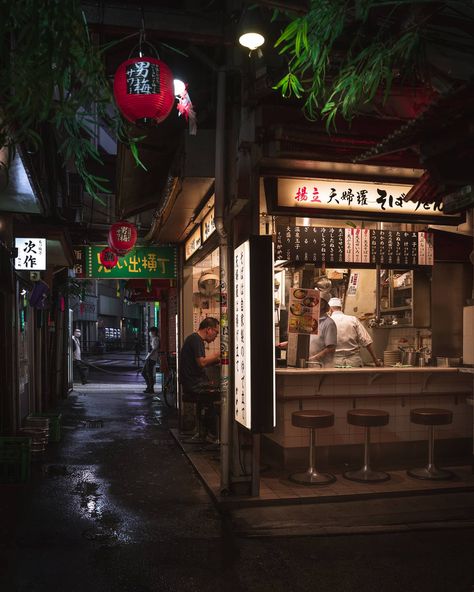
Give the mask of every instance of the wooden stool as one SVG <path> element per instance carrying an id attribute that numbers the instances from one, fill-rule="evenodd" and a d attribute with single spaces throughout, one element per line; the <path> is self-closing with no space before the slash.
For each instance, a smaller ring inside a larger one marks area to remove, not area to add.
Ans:
<path id="1" fill-rule="evenodd" d="M 332 483 L 337 480 L 332 474 L 324 473 L 318 473 L 315 467 L 316 429 L 330 427 L 334 425 L 334 415 L 332 412 L 323 410 L 307 410 L 292 413 L 292 425 L 296 427 L 309 428 L 310 432 L 309 459 L 309 467 L 305 473 L 295 473 L 289 476 L 289 479 L 294 482 L 307 485 L 323 485 Z"/>
<path id="2" fill-rule="evenodd" d="M 453 415 L 451 410 L 432 408 L 418 408 L 410 410 L 410 419 L 412 423 L 429 426 L 428 445 L 428 463 L 425 467 L 412 469 L 407 471 L 408 475 L 417 479 L 446 480 L 450 479 L 455 475 L 450 471 L 438 468 L 434 461 L 434 426 L 451 424 Z"/>
<path id="3" fill-rule="evenodd" d="M 343 474 L 345 478 L 350 480 L 364 483 L 373 482 L 381 482 L 390 479 L 390 475 L 384 472 L 371 470 L 370 461 L 370 428 L 383 426 L 388 424 L 389 420 L 389 414 L 383 410 L 363 409 L 354 409 L 347 412 L 347 420 L 350 425 L 361 426 L 365 428 L 364 460 L 364 464 L 360 469 L 352 471 L 348 471 Z"/>

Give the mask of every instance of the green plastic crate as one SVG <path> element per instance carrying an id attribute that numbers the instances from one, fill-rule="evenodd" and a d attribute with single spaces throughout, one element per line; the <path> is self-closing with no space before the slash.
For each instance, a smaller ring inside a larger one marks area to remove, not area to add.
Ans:
<path id="1" fill-rule="evenodd" d="M 61 413 L 54 413 L 42 412 L 40 413 L 33 413 L 28 416 L 31 417 L 40 417 L 49 419 L 49 442 L 59 442 L 61 437 Z"/>
<path id="2" fill-rule="evenodd" d="M 31 444 L 31 438 L 20 436 L 0 436 L 0 483 L 11 483 L 24 482 L 28 480 L 30 476 Z"/>

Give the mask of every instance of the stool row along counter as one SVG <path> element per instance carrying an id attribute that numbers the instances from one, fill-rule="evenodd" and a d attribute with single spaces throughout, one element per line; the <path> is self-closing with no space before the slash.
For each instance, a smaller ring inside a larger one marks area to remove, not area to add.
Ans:
<path id="1" fill-rule="evenodd" d="M 309 447 L 309 468 L 304 472 L 294 473 L 288 478 L 294 482 L 307 485 L 326 485 L 336 481 L 336 477 L 332 474 L 319 472 L 316 466 L 316 438 L 317 430 L 333 426 L 335 417 L 333 412 L 319 409 L 292 412 L 292 426 L 309 429 L 310 438 Z M 370 429 L 376 427 L 382 427 L 388 424 L 390 420 L 389 413 L 385 411 L 376 409 L 361 409 L 352 409 L 347 412 L 347 420 L 349 424 L 356 426 L 363 427 L 365 432 L 363 465 L 357 469 L 344 472 L 343 477 L 349 480 L 361 483 L 383 482 L 391 478 L 387 472 L 373 469 L 370 460 Z M 428 427 L 428 459 L 425 467 L 409 469 L 407 473 L 410 477 L 427 480 L 445 480 L 450 479 L 454 476 L 452 472 L 438 467 L 435 462 L 434 455 L 434 427 L 452 423 L 453 417 L 452 411 L 446 409 L 432 408 L 415 408 L 410 411 L 410 422 Z"/>

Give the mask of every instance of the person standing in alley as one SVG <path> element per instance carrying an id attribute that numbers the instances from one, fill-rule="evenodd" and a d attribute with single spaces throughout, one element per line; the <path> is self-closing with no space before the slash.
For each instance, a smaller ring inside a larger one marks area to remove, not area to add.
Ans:
<path id="1" fill-rule="evenodd" d="M 72 338 L 73 358 L 73 367 L 79 375 L 82 384 L 87 384 L 87 367 L 82 360 L 81 347 L 80 340 L 81 334 L 81 330 L 76 328 L 74 331 Z"/>
<path id="2" fill-rule="evenodd" d="M 363 367 L 363 363 L 360 353 L 361 345 L 367 349 L 376 367 L 381 366 L 382 362 L 378 360 L 373 349 L 372 344 L 373 340 L 367 331 L 355 316 L 348 315 L 342 312 L 342 303 L 339 298 L 333 297 L 329 301 L 331 316 L 337 327 L 337 339 L 336 350 L 334 360 L 335 365 L 342 366 Z"/>
<path id="3" fill-rule="evenodd" d="M 152 327 L 149 329 L 150 345 L 150 350 L 145 359 L 142 375 L 144 377 L 147 387 L 143 392 L 147 394 L 154 394 L 154 387 L 156 379 L 156 373 L 155 369 L 159 354 L 160 343 L 158 335 L 158 331 L 157 327 Z"/>

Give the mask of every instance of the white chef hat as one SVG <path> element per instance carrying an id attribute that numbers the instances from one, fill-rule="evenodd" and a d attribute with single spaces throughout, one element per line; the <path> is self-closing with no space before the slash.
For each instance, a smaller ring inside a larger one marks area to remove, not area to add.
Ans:
<path id="1" fill-rule="evenodd" d="M 336 297 L 332 297 L 328 302 L 329 306 L 334 307 L 341 307 L 342 309 L 342 303 L 341 299 Z"/>

